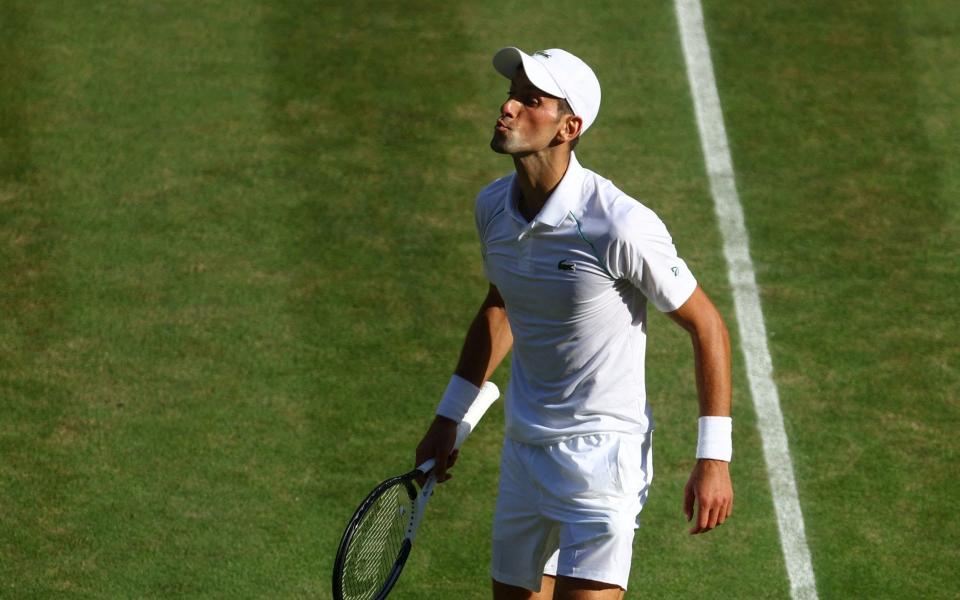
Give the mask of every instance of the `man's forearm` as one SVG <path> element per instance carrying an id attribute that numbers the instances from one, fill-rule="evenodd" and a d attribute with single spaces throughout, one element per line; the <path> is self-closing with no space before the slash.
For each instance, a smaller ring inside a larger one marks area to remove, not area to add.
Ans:
<path id="1" fill-rule="evenodd" d="M 729 334 L 718 312 L 714 318 L 706 319 L 700 326 L 690 332 L 694 349 L 696 377 L 700 414 L 702 416 L 730 416 L 732 387 L 731 380 L 731 360 Z"/>
<path id="2" fill-rule="evenodd" d="M 513 338 L 503 301 L 495 287 L 491 286 L 488 295 L 470 326 L 465 339 L 455 373 L 459 376 L 479 387 L 488 379 L 512 347 Z"/>
<path id="3" fill-rule="evenodd" d="M 697 287 L 689 299 L 677 310 L 667 314 L 690 334 L 695 358 L 695 373 L 699 404 L 700 416 L 730 416 L 732 387 L 731 378 L 731 360 L 729 334 L 720 314 L 701 288 Z"/>

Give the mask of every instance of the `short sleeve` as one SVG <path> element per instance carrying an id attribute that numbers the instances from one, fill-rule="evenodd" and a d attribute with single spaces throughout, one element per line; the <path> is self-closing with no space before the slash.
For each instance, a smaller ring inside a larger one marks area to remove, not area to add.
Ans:
<path id="1" fill-rule="evenodd" d="M 676 310 L 691 296 L 697 285 L 697 281 L 684 260 L 680 258 L 665 225 L 657 215 L 639 203 L 634 202 L 622 216 L 616 218 L 608 248 L 607 265 L 613 275 L 628 281 L 635 287 L 662 312 L 670 312 Z"/>

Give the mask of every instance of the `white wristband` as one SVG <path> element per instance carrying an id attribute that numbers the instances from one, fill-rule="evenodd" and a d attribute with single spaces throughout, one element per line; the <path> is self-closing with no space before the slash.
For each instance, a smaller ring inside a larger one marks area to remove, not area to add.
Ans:
<path id="1" fill-rule="evenodd" d="M 698 437 L 697 458 L 719 460 L 729 462 L 732 457 L 732 417 L 705 416 L 698 419 Z"/>
<path id="2" fill-rule="evenodd" d="M 436 414 L 460 423 L 465 415 L 480 393 L 480 389 L 468 381 L 457 375 L 453 375 L 437 409 Z"/>

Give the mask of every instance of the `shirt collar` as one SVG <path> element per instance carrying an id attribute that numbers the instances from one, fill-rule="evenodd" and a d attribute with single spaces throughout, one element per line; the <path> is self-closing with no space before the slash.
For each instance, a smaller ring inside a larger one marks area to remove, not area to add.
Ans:
<path id="1" fill-rule="evenodd" d="M 571 153 L 568 167 L 561 181 L 548 198 L 546 204 L 533 220 L 556 228 L 561 224 L 572 210 L 578 208 L 580 204 L 583 180 L 585 175 L 584 170 L 577 160 L 575 153 Z"/>
<path id="2" fill-rule="evenodd" d="M 579 207 L 581 198 L 582 185 L 585 177 L 585 170 L 578 162 L 575 153 L 571 153 L 569 163 L 566 171 L 560 182 L 548 198 L 546 204 L 527 226 L 532 228 L 537 222 L 555 228 L 561 225 L 571 211 Z M 514 173 L 505 199 L 509 210 L 517 220 L 524 222 L 517 208 L 520 192 L 516 179 L 516 173 Z"/>

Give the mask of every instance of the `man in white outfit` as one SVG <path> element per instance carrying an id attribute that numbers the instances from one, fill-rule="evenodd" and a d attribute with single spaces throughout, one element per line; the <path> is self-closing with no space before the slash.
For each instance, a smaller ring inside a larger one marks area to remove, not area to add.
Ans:
<path id="1" fill-rule="evenodd" d="M 480 389 L 512 347 L 512 374 L 506 397 L 506 427 L 493 532 L 492 574 L 494 599 L 621 599 L 629 578 L 634 530 L 652 479 L 652 416 L 645 395 L 644 363 L 648 301 L 689 332 L 693 342 L 700 418 L 697 459 L 684 493 L 684 509 L 695 533 L 708 532 L 730 517 L 734 497 L 728 467 L 731 456 L 731 391 L 729 339 L 723 320 L 677 252 L 665 226 L 654 213 L 616 188 L 610 181 L 581 166 L 573 149 L 599 113 L 600 85 L 590 67 L 566 50 L 554 49 L 528 54 L 516 48 L 504 48 L 494 56 L 494 68 L 512 82 L 490 142 L 494 151 L 512 156 L 516 172 L 487 185 L 478 195 L 475 214 L 489 290 L 468 332 L 457 367 L 430 427 L 417 449 L 416 464 L 435 457 L 437 478 L 443 482 L 457 455 L 452 451 L 456 427 Z"/>

